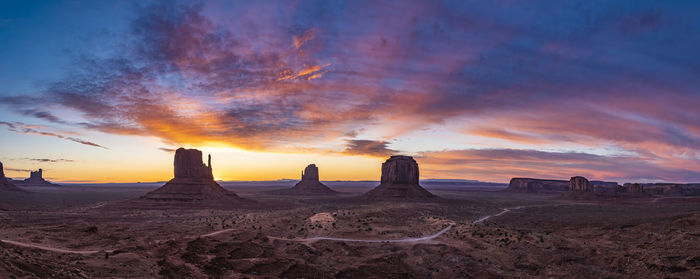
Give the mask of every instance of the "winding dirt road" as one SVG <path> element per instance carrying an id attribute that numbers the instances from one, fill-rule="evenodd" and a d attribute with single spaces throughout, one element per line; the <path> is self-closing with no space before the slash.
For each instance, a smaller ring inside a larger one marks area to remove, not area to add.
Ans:
<path id="1" fill-rule="evenodd" d="M 428 236 L 412 238 L 392 239 L 357 239 L 347 238 L 325 237 L 321 236 L 306 238 L 294 238 L 292 239 L 276 237 L 270 237 L 268 238 L 286 241 L 305 242 L 313 242 L 323 240 L 335 241 L 352 242 L 377 243 L 404 243 L 429 242 L 450 230 L 456 224 L 452 222 L 449 225 L 437 232 Z M 31 248 L 60 253 L 66 253 L 86 255 L 105 252 L 110 253 L 114 252 L 114 250 L 75 250 L 51 247 L 2 239 L 1 242 L 23 247 Z M 502 215 L 512 210 L 523 208 L 523 206 L 517 206 L 519 207 L 505 208 L 499 213 L 482 217 L 472 222 L 472 224 L 480 223 L 490 218 Z M 231 231 L 235 229 L 225 229 L 198 236 L 201 237 L 211 237 Z"/>
<path id="2" fill-rule="evenodd" d="M 14 245 L 23 247 L 32 248 L 48 251 L 62 253 L 66 253 L 86 255 L 98 253 L 103 252 L 111 253 L 115 250 L 72 250 L 59 248 L 49 247 L 33 244 L 20 242 L 9 240 L 0 240 L 0 242 L 6 243 Z"/>
<path id="3" fill-rule="evenodd" d="M 499 213 L 492 215 L 488 215 L 484 217 L 478 219 L 472 222 L 472 224 L 480 223 L 490 218 L 499 216 L 504 214 L 512 210 L 523 208 L 525 206 L 517 206 L 519 207 L 505 208 Z"/>
<path id="4" fill-rule="evenodd" d="M 421 242 L 428 241 L 432 240 L 445 233 L 455 225 L 454 223 L 450 223 L 449 225 L 436 233 L 428 236 L 414 238 L 392 239 L 358 239 L 344 238 L 326 237 L 320 236 L 308 238 L 299 238 L 291 239 L 272 237 L 270 238 L 281 240 L 301 242 L 312 242 L 322 240 L 352 242 L 377 243 L 400 243 Z"/>

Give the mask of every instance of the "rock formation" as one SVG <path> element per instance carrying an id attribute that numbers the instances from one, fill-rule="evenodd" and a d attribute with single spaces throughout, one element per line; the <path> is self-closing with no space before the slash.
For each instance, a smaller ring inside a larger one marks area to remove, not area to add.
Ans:
<path id="1" fill-rule="evenodd" d="M 561 180 L 550 180 L 527 178 L 512 178 L 506 191 L 516 192 L 531 193 L 551 193 L 564 192 L 568 191 L 569 185 L 569 181 Z"/>
<path id="2" fill-rule="evenodd" d="M 593 186 L 585 177 L 579 176 L 574 176 L 576 177 L 571 177 L 569 183 L 569 191 L 572 192 L 593 192 Z"/>
<path id="3" fill-rule="evenodd" d="M 625 183 L 622 191 L 633 193 L 636 193 L 632 191 L 637 191 L 636 186 L 632 186 L 635 184 L 639 184 L 641 192 L 657 195 L 670 196 L 700 196 L 700 183 L 691 183 L 687 184 L 673 183 Z"/>
<path id="4" fill-rule="evenodd" d="M 174 178 L 161 187 L 146 194 L 141 200 L 161 202 L 190 203 L 201 203 L 205 205 L 218 205 L 222 204 L 235 205 L 235 203 L 248 200 L 240 198 L 235 194 L 223 188 L 214 181 L 212 173 L 211 162 L 211 156 L 209 156 L 208 166 L 202 162 L 202 152 L 195 149 L 188 149 L 180 148 L 176 150 L 174 162 Z"/>
<path id="5" fill-rule="evenodd" d="M 18 186 L 59 186 L 48 181 L 43 178 L 43 170 L 41 169 L 36 170 L 38 171 L 31 171 L 30 173 L 30 177 L 21 181 L 17 181 Z"/>
<path id="6" fill-rule="evenodd" d="M 627 188 L 627 191 L 631 193 L 640 193 L 644 192 L 643 187 L 638 183 L 632 183 L 634 184 L 629 184 Z"/>
<path id="7" fill-rule="evenodd" d="M 334 195 L 339 193 L 334 191 L 319 181 L 319 172 L 318 167 L 314 164 L 310 164 L 302 171 L 301 176 L 301 181 L 291 188 L 271 192 L 274 194 L 301 195 Z"/>
<path id="8" fill-rule="evenodd" d="M 387 161 L 382 164 L 381 184 L 364 195 L 365 198 L 374 200 L 379 199 L 419 199 L 432 198 L 437 197 L 419 185 L 419 171 L 417 162 L 411 156 L 391 156 Z"/>
<path id="9" fill-rule="evenodd" d="M 20 192 L 24 191 L 20 189 L 10 182 L 9 182 L 5 176 L 3 166 L 1 162 L 0 163 L 0 191 L 13 191 Z"/>

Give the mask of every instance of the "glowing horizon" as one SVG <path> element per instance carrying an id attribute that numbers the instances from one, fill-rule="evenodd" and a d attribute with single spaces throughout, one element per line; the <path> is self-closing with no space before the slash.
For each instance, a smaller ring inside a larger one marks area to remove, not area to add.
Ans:
<path id="1" fill-rule="evenodd" d="M 172 176 L 172 148 L 191 147 L 213 155 L 215 177 L 225 180 L 260 180 L 295 179 L 306 164 L 317 163 L 323 180 L 378 180 L 380 164 L 391 154 L 413 155 L 420 165 L 421 179 L 438 178 L 507 182 L 512 176 L 564 179 L 578 175 L 594 180 L 626 182 L 700 182 L 700 65 L 696 49 L 700 49 L 700 22 L 693 13 L 700 5 L 694 2 L 615 1 L 604 3 L 493 2 L 460 3 L 408 1 L 380 3 L 246 2 L 229 3 L 222 1 L 161 3 L 76 1 L 49 3 L 0 3 L 0 85 L 0 159 L 9 177 L 26 177 L 29 170 L 46 169 L 45 178 L 57 181 L 128 182 L 169 180 Z"/>

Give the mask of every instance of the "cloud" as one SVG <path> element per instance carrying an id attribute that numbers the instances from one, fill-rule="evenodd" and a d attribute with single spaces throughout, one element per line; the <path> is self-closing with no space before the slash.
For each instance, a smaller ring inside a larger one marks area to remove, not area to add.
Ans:
<path id="1" fill-rule="evenodd" d="M 27 125 L 20 122 L 16 122 L 12 123 L 8 122 L 0 121 L 0 125 L 5 125 L 7 128 L 7 130 L 20 134 L 31 134 L 54 137 L 71 141 L 79 143 L 85 145 L 107 149 L 107 147 L 82 139 L 53 132 L 49 132 L 36 129 L 31 125 Z"/>
<path id="2" fill-rule="evenodd" d="M 160 150 L 166 152 L 171 153 L 176 151 L 176 149 L 171 148 L 159 147 L 161 148 L 157 148 Z"/>
<path id="3" fill-rule="evenodd" d="M 659 162 L 635 156 L 611 155 L 607 156 L 580 152 L 553 152 L 533 150 L 513 149 L 466 149 L 464 150 L 452 150 L 429 152 L 422 152 L 416 157 L 421 167 L 422 173 L 425 177 L 456 177 L 505 182 L 514 177 L 525 177 L 563 179 L 578 175 L 597 180 L 630 181 L 646 180 L 655 181 L 679 181 L 688 182 L 700 180 L 700 171 L 692 166 L 681 168 L 674 166 L 665 166 L 665 162 Z"/>
<path id="4" fill-rule="evenodd" d="M 389 142 L 384 141 L 362 140 L 352 139 L 354 140 L 346 140 L 346 145 L 347 147 L 344 151 L 344 153 L 356 155 L 366 155 L 378 157 L 386 157 L 393 154 L 396 154 L 398 151 L 388 148 Z"/>
<path id="5" fill-rule="evenodd" d="M 35 170 L 25 169 L 9 168 L 4 168 L 5 171 L 23 172 L 31 172 Z"/>
<path id="6" fill-rule="evenodd" d="M 60 162 L 74 162 L 74 160 L 66 159 L 55 159 L 37 158 L 24 158 L 24 159 L 32 161 L 43 162 L 55 163 Z"/>
<path id="7" fill-rule="evenodd" d="M 119 45 L 105 45 L 106 52 L 94 54 L 88 49 L 76 49 L 72 54 L 75 64 L 65 78 L 49 83 L 39 96 L 7 96 L 0 100 L 21 114 L 56 124 L 71 125 L 112 134 L 159 137 L 166 145 L 220 143 L 251 149 L 277 149 L 293 143 L 335 142 L 360 129 L 383 131 L 376 138 L 396 138 L 427 128 L 461 130 L 465 136 L 485 138 L 484 144 L 507 142 L 494 148 L 518 146 L 540 149 L 576 145 L 583 150 L 609 148 L 635 157 L 620 159 L 621 163 L 639 167 L 638 159 L 647 163 L 646 169 L 660 172 L 659 177 L 693 178 L 687 166 L 700 166 L 700 116 L 699 73 L 700 23 L 693 12 L 700 8 L 700 3 L 617 2 L 602 4 L 591 1 L 561 2 L 508 2 L 448 3 L 417 1 L 375 3 L 370 11 L 360 1 L 347 3 L 250 4 L 246 9 L 229 9 L 216 4 L 157 3 L 136 8 L 128 29 Z M 382 141 L 348 142 L 346 153 L 383 155 L 394 152 Z M 73 124 L 49 113 L 53 107 L 75 111 L 86 121 Z M 552 171 L 541 175 L 563 174 L 567 166 L 554 165 Z M 442 146 L 422 146 L 422 150 L 439 150 Z"/>
<path id="8" fill-rule="evenodd" d="M 297 49 L 301 48 L 304 43 L 313 39 L 318 31 L 319 30 L 315 28 L 311 28 L 300 33 L 302 34 L 298 35 L 292 35 L 293 43 L 296 49 Z"/>

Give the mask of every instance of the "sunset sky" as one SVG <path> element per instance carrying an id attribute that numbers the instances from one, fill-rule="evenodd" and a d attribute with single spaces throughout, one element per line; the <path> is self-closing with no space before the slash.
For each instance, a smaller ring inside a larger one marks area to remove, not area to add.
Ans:
<path id="1" fill-rule="evenodd" d="M 0 1 L 0 159 L 9 177 L 27 177 L 29 170 L 43 168 L 48 179 L 60 182 L 116 182 L 161 181 L 172 178 L 173 150 L 181 146 L 201 149 L 212 157 L 215 178 L 225 180 L 269 180 L 297 177 L 306 164 L 317 163 L 322 180 L 379 180 L 381 163 L 391 154 L 414 155 L 420 166 L 422 178 L 459 178 L 506 183 L 512 176 L 567 179 L 578 174 L 594 180 L 700 182 L 700 1 L 581 1 L 224 1 L 220 2 L 72 1 Z"/>

